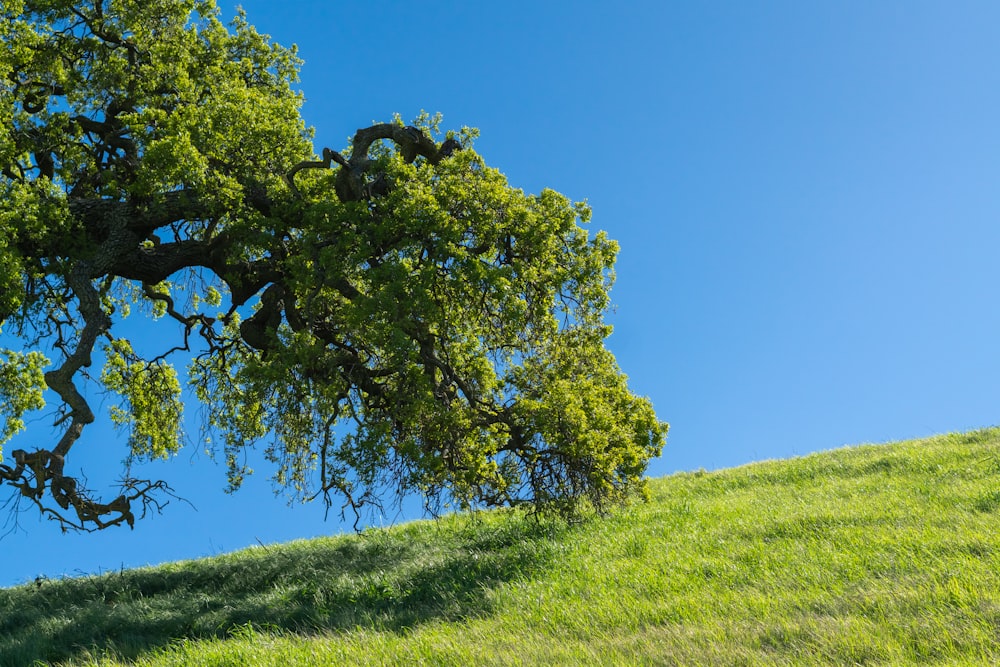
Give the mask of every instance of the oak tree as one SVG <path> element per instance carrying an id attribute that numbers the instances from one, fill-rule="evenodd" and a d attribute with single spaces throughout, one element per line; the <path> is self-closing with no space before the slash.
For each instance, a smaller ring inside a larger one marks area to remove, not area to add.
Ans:
<path id="1" fill-rule="evenodd" d="M 169 457 L 182 447 L 185 400 L 203 403 L 206 434 L 227 463 L 229 487 L 240 487 L 247 448 L 262 447 L 278 484 L 300 499 L 320 498 L 356 511 L 390 493 L 421 494 L 427 502 L 466 507 L 523 504 L 571 512 L 584 501 L 600 508 L 642 490 L 646 463 L 661 452 L 666 431 L 647 399 L 634 395 L 604 342 L 611 330 L 604 320 L 617 246 L 602 233 L 588 234 L 589 208 L 550 190 L 525 195 L 472 150 L 473 129 L 441 134 L 436 117 L 376 124 L 357 131 L 345 150 L 315 150 L 301 116 L 297 53 L 258 33 L 242 14 L 226 25 L 212 0 L 3 0 L 0 23 L 0 445 L 24 428 L 26 414 L 49 403 L 56 429 L 50 440 L 4 453 L 0 482 L 68 529 L 92 530 L 128 523 L 161 504 L 166 482 L 132 478 L 130 462 Z M 120 496 L 101 499 L 65 468 L 75 447 L 87 445 L 85 430 L 100 417 L 118 426 L 126 465 Z M 132 320 L 149 319 L 138 338 Z M 17 437 L 46 437 L 42 428 Z"/>

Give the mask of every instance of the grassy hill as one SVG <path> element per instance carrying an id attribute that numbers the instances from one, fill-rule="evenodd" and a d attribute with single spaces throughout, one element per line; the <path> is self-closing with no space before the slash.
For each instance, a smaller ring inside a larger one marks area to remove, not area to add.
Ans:
<path id="1" fill-rule="evenodd" d="M 0 664 L 23 666 L 37 661 L 65 664 L 139 665 L 616 664 L 806 665 L 811 664 L 998 664 L 1000 656 L 1000 428 L 897 444 L 848 448 L 786 461 L 766 462 L 713 473 L 680 474 L 652 481 L 653 499 L 604 518 L 573 525 L 539 522 L 514 512 L 495 512 L 410 524 L 348 536 L 251 549 L 220 557 L 93 577 L 0 589 Z"/>

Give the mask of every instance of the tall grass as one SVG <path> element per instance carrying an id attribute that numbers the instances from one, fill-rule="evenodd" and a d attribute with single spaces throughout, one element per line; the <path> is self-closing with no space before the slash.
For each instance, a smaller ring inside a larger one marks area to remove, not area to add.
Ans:
<path id="1" fill-rule="evenodd" d="M 720 472 L 681 474 L 653 481 L 653 500 L 575 525 L 539 521 L 515 512 L 494 512 L 412 524 L 351 536 L 251 549 L 217 558 L 0 591 L 0 664 L 122 665 L 621 664 L 625 665 L 994 664 L 1000 655 L 1000 429 L 897 444 L 849 448 L 787 461 L 766 462 Z"/>

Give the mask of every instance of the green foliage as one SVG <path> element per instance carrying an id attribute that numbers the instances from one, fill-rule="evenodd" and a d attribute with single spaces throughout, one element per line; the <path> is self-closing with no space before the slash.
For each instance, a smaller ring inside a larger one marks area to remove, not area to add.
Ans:
<path id="1" fill-rule="evenodd" d="M 656 420 L 647 401 L 631 395 L 603 340 L 610 330 L 602 321 L 617 246 L 601 233 L 592 238 L 576 223 L 590 211 L 549 190 L 533 197 L 510 187 L 499 171 L 486 167 L 474 151 L 466 150 L 437 166 L 408 164 L 392 151 L 382 157 L 385 174 L 400 185 L 377 203 L 379 213 L 358 224 L 357 206 L 328 200 L 322 181 L 311 186 L 321 199 L 310 212 L 309 224 L 295 240 L 301 248 L 288 262 L 289 288 L 304 295 L 303 312 L 324 314 L 323 328 L 347 332 L 352 348 L 365 351 L 359 361 L 392 390 L 393 400 L 375 400 L 351 388 L 350 378 L 337 377 L 344 353 L 309 335 L 284 335 L 280 349 L 242 365 L 229 382 L 210 376 L 207 363 L 199 362 L 195 374 L 200 396 L 239 439 L 257 437 L 261 429 L 241 416 L 250 395 L 267 414 L 263 419 L 278 438 L 269 453 L 281 464 L 281 479 L 300 484 L 316 455 L 314 443 L 324 442 L 329 483 L 339 488 L 378 487 L 389 473 L 399 476 L 403 490 L 416 489 L 429 494 L 446 487 L 461 506 L 518 495 L 526 473 L 546 480 L 535 500 L 572 504 L 586 495 L 597 505 L 621 499 L 639 485 L 647 460 L 659 453 L 665 428 Z M 523 452 L 505 455 L 513 430 L 534 434 Z M 350 283 L 361 293 L 346 299 L 338 285 L 323 281 L 326 274 Z M 358 423 L 351 434 L 332 445 L 326 435 L 333 428 L 348 428 Z M 504 423 L 488 410 L 502 411 L 506 403 L 511 423 Z M 319 384 L 298 370 L 304 367 L 323 380 Z M 428 340 L 437 348 L 428 368 Z"/>
<path id="2" fill-rule="evenodd" d="M 333 664 L 532 665 L 536 664 L 711 665 L 995 664 L 1000 657 L 996 634 L 1000 598 L 1000 537 L 996 530 L 999 429 L 897 444 L 848 448 L 786 461 L 774 461 L 709 473 L 687 473 L 651 481 L 652 499 L 576 525 L 505 511 L 461 515 L 338 537 L 253 548 L 214 558 L 83 578 L 40 582 L 0 591 L 0 664 L 31 664 L 36 658 L 66 665 L 302 665 Z"/>
<path id="3" fill-rule="evenodd" d="M 381 501 L 383 492 L 421 493 L 430 508 L 522 504 L 574 514 L 586 503 L 601 510 L 642 490 L 646 463 L 662 451 L 667 426 L 656 418 L 648 400 L 634 395 L 604 342 L 617 243 L 586 229 L 591 210 L 551 190 L 526 195 L 473 151 L 474 129 L 440 133 L 441 117 L 424 113 L 409 127 L 400 120 L 359 130 L 345 154 L 324 148 L 318 160 L 299 112 L 298 55 L 257 32 L 242 13 L 226 27 L 211 0 L 25 0 L 0 8 L 0 202 L 0 317 L 26 345 L 55 353 L 49 384 L 69 419 L 57 453 L 65 457 L 94 415 L 76 384 L 95 380 L 84 372 L 105 339 L 100 389 L 120 396 L 109 421 L 128 432 L 129 457 L 165 457 L 181 447 L 181 381 L 167 359 L 178 351 L 191 358 L 186 380 L 197 400 L 205 404 L 210 443 L 221 443 L 232 490 L 249 474 L 244 449 L 262 444 L 278 484 L 300 499 L 342 500 L 355 511 Z M 181 340 L 151 334 L 135 347 L 112 331 L 134 311 L 180 328 Z M 76 497 L 89 514 L 128 511 Z M 26 493 L 46 485 L 11 475 L 7 480 Z"/>
<path id="4" fill-rule="evenodd" d="M 179 450 L 183 406 L 180 399 L 181 389 L 176 373 L 172 366 L 162 361 L 147 362 L 140 360 L 127 340 L 117 339 L 105 348 L 106 362 L 99 381 L 110 391 L 119 394 L 123 399 L 122 404 L 110 407 L 110 417 L 115 426 L 128 429 L 130 450 L 133 456 L 148 458 L 165 458 Z"/>
<path id="5" fill-rule="evenodd" d="M 18 353 L 10 350 L 0 350 L 0 419 L 0 445 L 4 444 L 14 435 L 24 428 L 23 416 L 28 411 L 41 409 L 44 405 L 43 392 L 46 387 L 42 369 L 50 362 L 39 352 Z"/>
<path id="6" fill-rule="evenodd" d="M 44 246 L 68 246 L 73 244 L 73 223 L 64 198 L 50 181 L 25 183 L 15 181 L 0 183 L 0 329 L 4 320 L 20 321 L 27 310 L 37 302 L 39 296 L 25 285 L 39 273 L 37 252 Z"/>

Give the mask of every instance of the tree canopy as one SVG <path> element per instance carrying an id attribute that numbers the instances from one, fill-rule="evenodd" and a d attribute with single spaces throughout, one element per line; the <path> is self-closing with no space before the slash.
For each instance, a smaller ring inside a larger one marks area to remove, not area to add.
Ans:
<path id="1" fill-rule="evenodd" d="M 472 149 L 475 130 L 441 133 L 438 118 L 423 116 L 409 126 L 397 119 L 357 130 L 346 150 L 315 149 L 300 113 L 297 51 L 272 42 L 240 16 L 224 25 L 212 0 L 4 0 L 0 19 L 0 329 L 0 443 L 24 429 L 26 414 L 50 404 L 56 429 L 51 442 L 4 453 L 0 481 L 65 528 L 90 530 L 128 523 L 160 504 L 167 482 L 136 479 L 130 473 L 132 462 L 171 456 L 182 447 L 185 397 L 203 403 L 205 437 L 226 462 L 231 490 L 245 479 L 245 449 L 262 447 L 278 484 L 302 500 L 318 498 L 356 512 L 390 494 L 420 493 L 427 503 L 467 507 L 523 504 L 572 512 L 582 500 L 600 508 L 642 490 L 647 461 L 661 452 L 667 430 L 645 398 L 634 395 L 604 342 L 611 330 L 605 322 L 617 245 L 602 233 L 588 234 L 589 208 L 548 189 L 534 196 L 512 187 Z M 99 417 L 119 427 L 125 461 L 120 496 L 101 500 L 66 470 L 67 458 Z M 131 320 L 146 318 L 157 333 L 137 337 Z M 98 416 L 91 403 L 96 393 L 110 409 Z"/>

